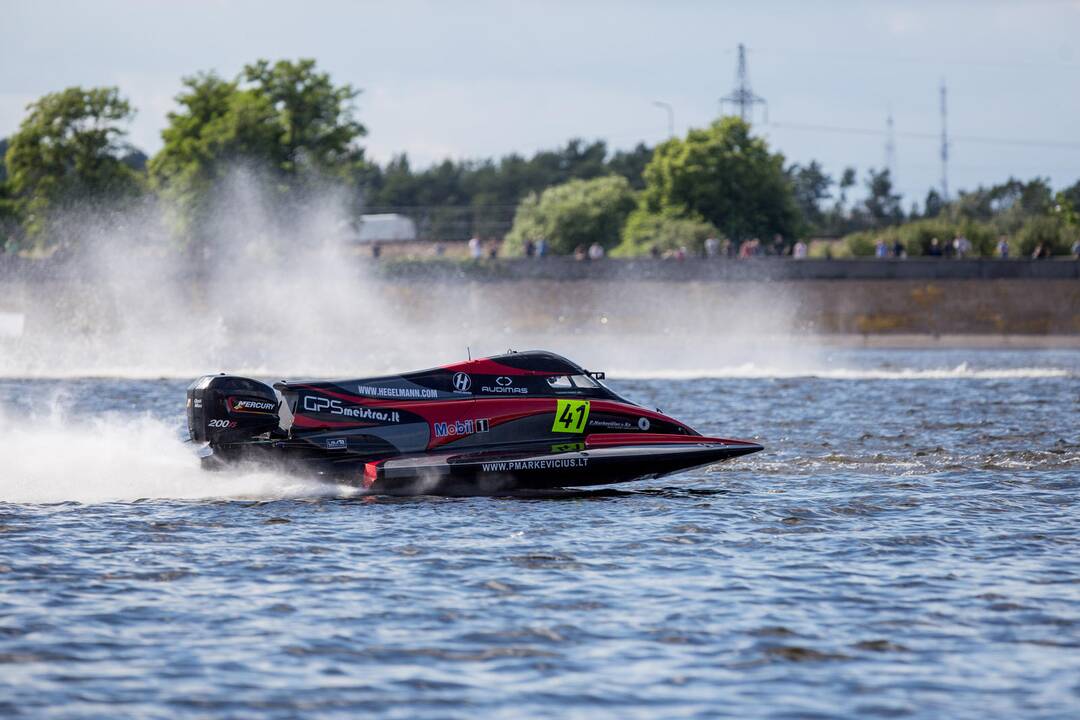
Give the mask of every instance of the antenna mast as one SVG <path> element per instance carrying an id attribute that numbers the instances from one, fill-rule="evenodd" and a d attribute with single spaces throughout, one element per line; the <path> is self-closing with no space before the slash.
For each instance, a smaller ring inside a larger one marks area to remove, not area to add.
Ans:
<path id="1" fill-rule="evenodd" d="M 941 184 L 942 192 L 942 198 L 944 202 L 949 202 L 948 179 L 948 166 L 949 144 L 947 132 L 947 103 L 946 99 L 947 93 L 944 79 L 942 79 L 940 87 L 941 140 L 940 155 L 942 166 Z"/>
<path id="2" fill-rule="evenodd" d="M 765 99 L 753 93 L 748 76 L 745 45 L 739 43 L 737 53 L 737 62 L 735 82 L 735 87 L 733 91 L 720 99 L 721 115 L 725 115 L 724 110 L 726 104 L 734 105 L 737 109 L 736 113 L 744 122 L 751 123 L 754 105 L 759 104 L 763 106 L 764 114 L 764 122 L 768 124 L 768 113 Z"/>
<path id="3" fill-rule="evenodd" d="M 891 178 L 895 186 L 896 177 L 895 162 L 895 158 L 896 152 L 894 136 L 894 124 L 892 112 L 890 107 L 888 112 L 887 121 L 887 138 L 885 148 L 885 164 Z"/>

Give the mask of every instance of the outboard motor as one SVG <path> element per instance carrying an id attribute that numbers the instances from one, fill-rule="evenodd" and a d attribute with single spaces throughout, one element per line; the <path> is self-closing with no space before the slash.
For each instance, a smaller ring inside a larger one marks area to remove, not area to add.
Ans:
<path id="1" fill-rule="evenodd" d="M 195 380 L 187 389 L 187 413 L 189 430 L 192 441 L 200 443 L 207 442 L 213 445 L 247 440 L 253 437 L 276 430 L 279 426 L 279 400 L 273 389 L 263 383 L 242 377 L 222 375 L 208 375 Z"/>

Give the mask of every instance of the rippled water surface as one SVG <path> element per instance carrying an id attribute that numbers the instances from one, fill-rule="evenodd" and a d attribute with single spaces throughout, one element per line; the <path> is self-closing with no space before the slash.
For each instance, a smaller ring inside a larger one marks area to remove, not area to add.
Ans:
<path id="1" fill-rule="evenodd" d="M 1080 717 L 1080 353 L 1059 351 L 850 351 L 814 371 L 612 380 L 616 390 L 713 434 L 758 439 L 768 450 L 732 463 L 620 488 L 536 498 L 385 499 L 271 474 L 204 474 L 181 441 L 183 382 L 174 380 L 0 380 L 0 716 L 264 716 L 521 717 Z"/>

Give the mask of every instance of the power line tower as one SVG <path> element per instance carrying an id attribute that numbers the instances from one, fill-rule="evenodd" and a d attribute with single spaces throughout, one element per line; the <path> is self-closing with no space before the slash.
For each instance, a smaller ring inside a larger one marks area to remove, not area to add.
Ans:
<path id="1" fill-rule="evenodd" d="M 942 164 L 941 186 L 942 190 L 942 199 L 945 203 L 949 201 L 948 181 L 948 166 L 949 144 L 947 132 L 947 104 L 946 99 L 947 95 L 946 86 L 943 78 L 940 87 L 941 140 L 940 151 L 940 156 Z"/>
<path id="2" fill-rule="evenodd" d="M 892 112 L 890 106 L 887 117 L 887 137 L 885 147 L 885 165 L 895 186 L 896 179 L 895 160 L 896 150 L 894 136 L 894 124 Z"/>
<path id="3" fill-rule="evenodd" d="M 753 107 L 758 104 L 762 105 L 764 110 L 764 123 L 768 123 L 767 104 L 765 99 L 753 93 L 748 76 L 745 47 L 741 42 L 737 51 L 737 62 L 735 82 L 735 89 L 729 94 L 720 99 L 721 116 L 725 114 L 724 109 L 726 104 L 734 105 L 737 109 L 736 114 L 745 122 L 749 123 L 752 119 Z"/>

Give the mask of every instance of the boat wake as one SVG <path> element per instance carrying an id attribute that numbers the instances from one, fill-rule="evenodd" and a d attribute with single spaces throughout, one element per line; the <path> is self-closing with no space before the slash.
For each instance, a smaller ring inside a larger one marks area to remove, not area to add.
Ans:
<path id="1" fill-rule="evenodd" d="M 609 369 L 608 375 L 615 379 L 655 379 L 678 380 L 709 379 L 764 379 L 813 378 L 839 380 L 969 380 L 1061 378 L 1080 377 L 1080 372 L 1066 368 L 1046 367 L 975 368 L 964 362 L 951 367 L 929 368 L 856 368 L 797 367 L 772 366 L 749 363 L 727 367 L 662 371 Z"/>
<path id="2" fill-rule="evenodd" d="M 150 417 L 112 413 L 89 417 L 72 417 L 57 408 L 45 416 L 14 419 L 0 413 L 0 453 L 6 465 L 0 476 L 0 503 L 48 504 L 70 502 L 85 503 L 128 502 L 146 499 L 204 500 L 209 499 L 270 500 L 335 496 L 354 492 L 348 489 L 260 469 L 238 468 L 232 471 L 210 472 L 203 470 L 191 447 L 179 437 L 175 425 Z"/>

